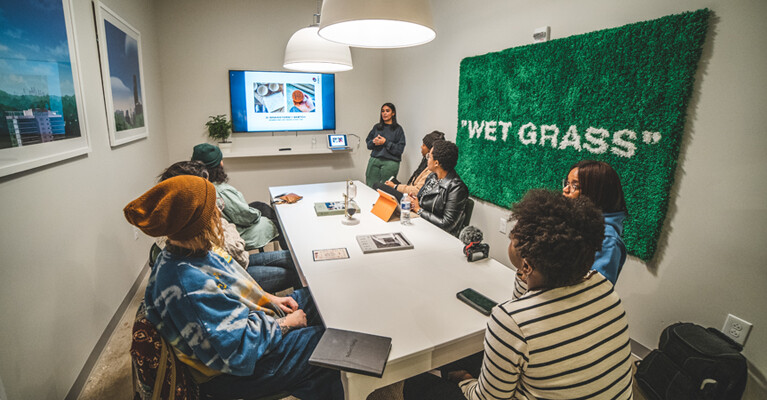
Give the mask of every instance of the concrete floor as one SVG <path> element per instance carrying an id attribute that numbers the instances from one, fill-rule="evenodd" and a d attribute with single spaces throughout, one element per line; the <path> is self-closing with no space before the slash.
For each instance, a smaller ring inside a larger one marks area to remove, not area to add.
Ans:
<path id="1" fill-rule="evenodd" d="M 131 363 L 129 351 L 131 343 L 133 322 L 135 318 L 136 311 L 143 297 L 149 273 L 147 275 L 107 343 L 86 382 L 78 398 L 80 400 L 100 400 L 104 399 L 119 400 L 129 400 L 133 398 Z M 402 400 L 402 382 L 379 389 L 371 394 L 367 400 Z M 634 400 L 645 400 L 634 384 Z M 300 400 L 291 396 L 283 400 Z"/>

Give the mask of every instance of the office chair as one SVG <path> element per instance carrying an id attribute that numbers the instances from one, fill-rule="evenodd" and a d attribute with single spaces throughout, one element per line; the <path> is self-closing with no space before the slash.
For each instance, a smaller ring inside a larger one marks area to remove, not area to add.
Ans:
<path id="1" fill-rule="evenodd" d="M 455 231 L 454 237 L 455 235 L 457 238 L 461 231 L 470 224 L 470 221 L 472 216 L 474 205 L 474 201 L 469 197 L 466 201 L 463 212 L 463 219 Z"/>
<path id="2" fill-rule="evenodd" d="M 132 341 L 130 351 L 131 358 L 134 394 L 134 400 L 166 399 L 189 400 L 197 400 L 201 399 L 199 388 L 193 380 L 187 367 L 177 359 L 171 347 L 165 342 L 156 329 L 146 318 L 146 310 L 143 300 L 138 309 L 132 332 Z"/>
<path id="3" fill-rule="evenodd" d="M 157 258 L 162 251 L 162 249 L 155 243 L 154 242 L 152 246 L 150 249 L 149 258 L 148 262 L 151 270 L 155 263 Z"/>

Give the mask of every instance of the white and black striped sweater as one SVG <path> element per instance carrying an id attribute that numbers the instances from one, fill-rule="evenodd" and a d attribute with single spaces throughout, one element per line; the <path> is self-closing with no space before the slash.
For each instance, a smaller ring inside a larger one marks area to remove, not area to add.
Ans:
<path id="1" fill-rule="evenodd" d="M 619 297 L 613 290 L 613 286 L 602 274 L 596 273 L 579 284 L 547 290 L 526 292 L 521 298 L 509 301 L 494 308 L 487 326 L 485 338 L 485 354 L 479 379 L 462 381 L 460 386 L 468 399 L 632 399 L 631 359 L 627 319 Z"/>

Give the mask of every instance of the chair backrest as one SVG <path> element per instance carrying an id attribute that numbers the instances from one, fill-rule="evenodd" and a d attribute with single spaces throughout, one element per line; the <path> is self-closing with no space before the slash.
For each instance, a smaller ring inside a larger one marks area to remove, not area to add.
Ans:
<path id="1" fill-rule="evenodd" d="M 157 258 L 162 251 L 162 250 L 155 242 L 150 249 L 149 260 L 149 265 L 151 269 L 154 265 Z"/>
<path id="2" fill-rule="evenodd" d="M 464 208 L 463 212 L 464 216 L 463 220 L 456 231 L 460 234 L 461 230 L 469 225 L 472 216 L 474 205 L 474 201 L 469 197 L 466 202 Z"/>
<path id="3" fill-rule="evenodd" d="M 200 400 L 199 387 L 194 381 L 187 367 L 178 360 L 170 346 L 165 342 L 156 329 L 146 318 L 145 304 L 141 301 L 133 327 L 132 341 L 130 350 L 134 385 L 134 399 L 148 400 L 152 399 Z"/>

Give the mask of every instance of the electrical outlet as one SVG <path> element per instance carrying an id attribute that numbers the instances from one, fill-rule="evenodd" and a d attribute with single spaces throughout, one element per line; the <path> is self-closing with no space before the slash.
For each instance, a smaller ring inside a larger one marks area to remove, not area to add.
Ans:
<path id="1" fill-rule="evenodd" d="M 133 228 L 133 232 L 134 240 L 138 240 L 139 236 L 139 230 L 138 228 L 134 226 Z"/>
<path id="2" fill-rule="evenodd" d="M 722 332 L 739 344 L 744 345 L 752 327 L 752 324 L 729 313 L 723 327 Z"/>
<path id="3" fill-rule="evenodd" d="M 499 223 L 499 232 L 503 234 L 506 234 L 507 232 L 507 222 L 508 222 L 506 218 L 501 217 Z"/>

